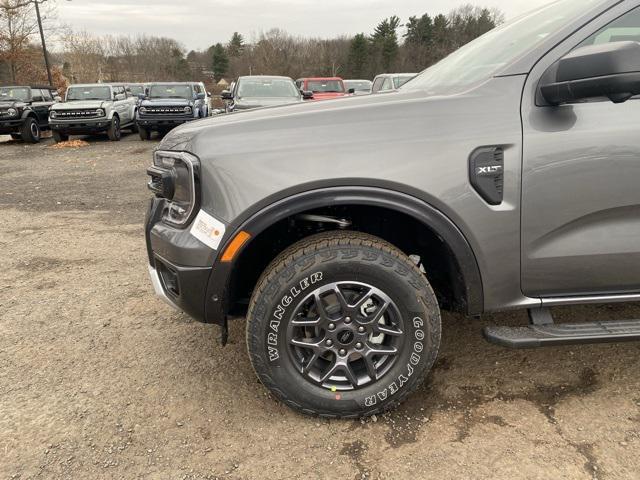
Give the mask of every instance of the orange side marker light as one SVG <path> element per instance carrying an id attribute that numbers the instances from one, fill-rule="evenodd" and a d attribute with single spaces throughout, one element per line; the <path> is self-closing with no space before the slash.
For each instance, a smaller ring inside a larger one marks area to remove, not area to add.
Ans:
<path id="1" fill-rule="evenodd" d="M 244 231 L 240 231 L 233 239 L 229 244 L 225 250 L 221 258 L 221 262 L 226 263 L 232 262 L 235 256 L 238 252 L 245 244 L 251 237 L 251 235 Z"/>

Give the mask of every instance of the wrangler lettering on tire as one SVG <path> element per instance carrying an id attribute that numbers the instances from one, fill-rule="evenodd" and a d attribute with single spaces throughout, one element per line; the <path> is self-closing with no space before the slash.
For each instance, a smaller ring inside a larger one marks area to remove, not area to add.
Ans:
<path id="1" fill-rule="evenodd" d="M 426 278 L 407 256 L 389 243 L 367 234 L 341 231 L 318 234 L 298 242 L 277 257 L 264 272 L 258 283 L 250 302 L 247 325 L 247 341 L 252 363 L 260 380 L 274 395 L 294 409 L 308 414 L 347 418 L 380 413 L 396 406 L 420 385 L 435 361 L 439 346 L 441 330 L 439 309 L 436 298 Z"/>

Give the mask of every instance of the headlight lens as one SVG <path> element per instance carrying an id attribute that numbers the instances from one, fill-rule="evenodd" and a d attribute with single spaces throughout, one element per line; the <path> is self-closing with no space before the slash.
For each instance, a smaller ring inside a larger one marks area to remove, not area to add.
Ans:
<path id="1" fill-rule="evenodd" d="M 105 110 L 101 108 L 97 108 L 95 112 L 96 116 L 100 117 L 105 116 Z"/>
<path id="2" fill-rule="evenodd" d="M 183 226 L 190 220 L 198 202 L 199 188 L 199 178 L 200 162 L 194 155 L 184 152 L 173 152 L 159 151 L 154 153 L 154 165 L 156 169 L 170 174 L 173 182 L 173 193 L 172 198 L 168 199 L 164 220 L 177 226 Z M 150 187 L 157 182 L 157 173 L 148 172 L 152 177 L 149 187 L 158 195 L 158 189 Z"/>
<path id="3" fill-rule="evenodd" d="M 16 116 L 18 112 L 17 111 L 15 108 L 9 108 L 7 111 L 8 115 L 11 117 Z"/>
<path id="4" fill-rule="evenodd" d="M 144 114 L 148 113 L 147 112 L 147 111 L 146 107 L 140 107 L 139 109 L 139 113 Z"/>
<path id="5" fill-rule="evenodd" d="M 188 106 L 184 107 L 184 113 L 187 114 L 191 114 L 192 112 L 192 107 Z"/>
<path id="6" fill-rule="evenodd" d="M 57 112 L 53 110 L 51 110 L 50 113 L 50 118 L 56 118 L 57 116 Z"/>

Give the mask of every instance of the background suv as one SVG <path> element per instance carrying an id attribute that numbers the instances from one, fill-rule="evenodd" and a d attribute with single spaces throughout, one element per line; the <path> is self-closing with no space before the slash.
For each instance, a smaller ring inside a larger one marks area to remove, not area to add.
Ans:
<path id="1" fill-rule="evenodd" d="M 288 77 L 274 76 L 243 76 L 234 82 L 232 90 L 226 90 L 222 92 L 222 99 L 226 101 L 226 108 L 227 112 L 246 110 L 261 107 L 283 105 L 302 102 L 305 97 L 303 93 L 298 89 L 292 79 Z M 309 93 L 306 97 L 312 97 Z"/>
<path id="2" fill-rule="evenodd" d="M 110 140 L 118 142 L 121 138 L 121 128 L 128 128 L 135 129 L 135 113 L 137 105 L 137 99 L 129 93 L 123 84 L 84 84 L 70 86 L 67 91 L 64 103 L 57 103 L 52 106 L 49 115 L 49 120 L 55 142 L 67 141 L 70 134 L 92 134 L 106 132 Z"/>
<path id="3" fill-rule="evenodd" d="M 36 143 L 40 141 L 41 131 L 49 129 L 49 108 L 60 99 L 55 88 L 50 86 L 6 86 L 0 88 L 0 135 L 9 133 L 14 140 L 20 139 L 28 143 Z"/>
<path id="4" fill-rule="evenodd" d="M 376 76 L 373 82 L 371 93 L 379 93 L 397 90 L 398 89 L 416 76 L 418 74 L 412 73 L 398 74 L 383 74 Z"/>
<path id="5" fill-rule="evenodd" d="M 152 131 L 167 132 L 176 126 L 187 122 L 205 117 L 208 113 L 206 92 L 197 84 L 190 82 L 172 82 L 168 83 L 151 83 L 147 88 L 147 94 L 143 98 L 139 107 L 136 121 L 141 140 L 149 140 Z"/>

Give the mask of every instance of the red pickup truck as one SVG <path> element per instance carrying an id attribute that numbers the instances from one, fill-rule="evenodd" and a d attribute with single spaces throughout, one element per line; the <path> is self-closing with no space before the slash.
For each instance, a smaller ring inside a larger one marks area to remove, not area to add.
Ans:
<path id="1" fill-rule="evenodd" d="M 335 98 L 345 96 L 352 92 L 348 92 L 345 87 L 343 79 L 338 77 L 316 77 L 314 78 L 303 78 L 296 81 L 298 88 L 303 91 L 309 91 L 313 92 L 313 100 L 322 100 Z"/>

